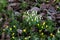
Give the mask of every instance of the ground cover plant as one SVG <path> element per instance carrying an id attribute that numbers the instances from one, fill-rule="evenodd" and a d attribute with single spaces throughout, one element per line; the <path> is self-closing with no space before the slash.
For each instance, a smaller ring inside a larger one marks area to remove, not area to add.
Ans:
<path id="1" fill-rule="evenodd" d="M 60 0 L 0 0 L 0 40 L 60 40 Z"/>

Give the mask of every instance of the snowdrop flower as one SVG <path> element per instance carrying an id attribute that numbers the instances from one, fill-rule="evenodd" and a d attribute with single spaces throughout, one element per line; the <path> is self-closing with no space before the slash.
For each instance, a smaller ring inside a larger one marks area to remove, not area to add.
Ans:
<path id="1" fill-rule="evenodd" d="M 12 31 L 12 28 L 10 28 L 10 31 Z"/>
<path id="2" fill-rule="evenodd" d="M 14 39 L 16 37 L 13 36 L 12 38 Z"/>
<path id="3" fill-rule="evenodd" d="M 13 27 L 16 28 L 15 24 Z"/>
<path id="4" fill-rule="evenodd" d="M 57 33 L 60 33 L 59 29 L 58 28 Z"/>
<path id="5" fill-rule="evenodd" d="M 54 37 L 55 36 L 51 33 L 50 32 L 50 36 Z"/>
<path id="6" fill-rule="evenodd" d="M 41 34 L 42 35 L 44 35 L 43 31 Z"/>
<path id="7" fill-rule="evenodd" d="M 26 13 L 29 15 L 29 12 Z"/>
<path id="8" fill-rule="evenodd" d="M 43 22 L 43 24 L 44 26 L 46 22 Z"/>
<path id="9" fill-rule="evenodd" d="M 33 20 L 34 19 L 30 20 L 33 21 Z"/>
<path id="10" fill-rule="evenodd" d="M 23 32 L 26 32 L 26 29 L 23 29 Z"/>

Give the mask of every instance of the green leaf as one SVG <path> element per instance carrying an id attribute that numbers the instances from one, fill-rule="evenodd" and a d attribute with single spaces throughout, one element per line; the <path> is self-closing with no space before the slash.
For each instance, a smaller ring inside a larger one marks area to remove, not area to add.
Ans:
<path id="1" fill-rule="evenodd" d="M 53 37 L 52 40 L 55 40 L 55 37 Z"/>
<path id="2" fill-rule="evenodd" d="M 52 38 L 48 37 L 47 36 L 48 40 L 52 40 L 50 39 Z"/>

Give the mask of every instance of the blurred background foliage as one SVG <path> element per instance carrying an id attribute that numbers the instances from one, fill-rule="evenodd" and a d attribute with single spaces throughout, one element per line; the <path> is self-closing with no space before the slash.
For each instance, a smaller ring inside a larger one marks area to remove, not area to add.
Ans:
<path id="1" fill-rule="evenodd" d="M 10 4 L 8 2 L 7 0 L 0 0 L 0 37 L 2 40 L 5 40 L 5 38 L 8 40 L 7 38 L 9 38 L 9 40 L 60 40 L 60 28 L 56 28 L 56 22 L 53 21 L 49 19 L 43 20 L 43 17 L 40 17 L 37 11 L 28 12 L 26 11 L 26 8 L 28 8 L 30 5 L 33 5 L 31 7 L 34 7 L 34 6 L 40 7 L 41 3 L 45 2 L 45 3 L 50 2 L 51 0 L 36 0 L 36 4 L 29 4 L 23 0 L 22 0 L 20 4 L 19 7 L 21 10 L 19 10 L 20 11 L 19 13 L 18 16 L 15 14 L 16 11 L 18 11 L 13 9 L 13 10 L 10 8 L 10 9 L 8 9 L 8 5 Z M 60 2 L 60 0 L 55 0 L 53 1 L 55 4 Z M 60 11 L 60 7 L 57 8 L 57 11 Z M 33 1 L 33 0 L 30 0 Z M 21 11 L 21 10 L 23 10 Z M 21 13 L 21 12 L 23 12 Z M 18 8 L 18 7 L 17 7 Z M 47 15 L 47 14 L 46 15 Z M 6 37 L 5 37 L 6 36 Z"/>

